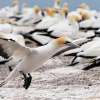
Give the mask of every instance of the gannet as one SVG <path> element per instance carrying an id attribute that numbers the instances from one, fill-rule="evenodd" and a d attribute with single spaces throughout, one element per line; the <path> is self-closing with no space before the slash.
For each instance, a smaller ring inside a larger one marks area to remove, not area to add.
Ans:
<path id="1" fill-rule="evenodd" d="M 19 10 L 18 7 L 19 9 L 19 2 L 18 1 L 14 1 L 13 4 L 13 8 L 12 6 L 11 10 L 14 14 L 18 14 Z"/>
<path id="2" fill-rule="evenodd" d="M 70 46 L 79 47 L 78 45 L 74 44 L 72 40 L 70 38 L 66 37 L 61 37 L 59 38 L 58 38 L 54 40 L 53 40 L 49 43 L 47 45 L 35 48 L 31 48 L 24 46 L 23 46 L 12 40 L 4 39 L 0 39 L 0 47 L 1 45 L 4 51 L 9 57 L 12 56 L 16 58 L 22 58 L 22 61 L 19 63 L 17 65 L 13 70 L 7 77 L 0 85 L 0 87 L 1 87 L 7 83 L 9 81 L 16 78 L 17 77 L 22 75 L 24 76 L 25 84 L 22 86 L 27 90 L 30 85 L 32 78 L 30 74 L 30 73 L 39 68 L 43 65 L 44 61 L 45 62 L 53 56 L 57 51 L 57 50 L 66 45 Z M 27 73 L 28 75 L 30 77 L 27 77 Z M 36 62 L 39 61 L 38 63 Z"/>
<path id="3" fill-rule="evenodd" d="M 63 7 L 68 8 L 68 4 L 69 3 L 65 2 L 63 3 Z"/>
<path id="4" fill-rule="evenodd" d="M 54 8 L 57 8 L 55 9 L 60 10 L 60 0 L 55 0 L 54 3 Z"/>
<path id="5" fill-rule="evenodd" d="M 9 20 L 4 20 L 3 24 L 0 24 L 0 32 L 9 33 L 11 33 L 13 29 L 13 26 L 10 24 L 8 23 L 10 23 Z"/>
<path id="6" fill-rule="evenodd" d="M 32 10 L 33 11 L 28 12 L 30 13 L 24 14 L 23 13 L 23 17 L 19 20 L 14 23 L 17 25 L 33 25 L 37 22 L 41 20 L 40 16 L 38 14 L 40 10 L 41 9 L 37 6 L 34 6 Z"/>
<path id="7" fill-rule="evenodd" d="M 74 39 L 77 34 L 78 34 L 79 30 L 79 28 L 78 21 L 81 20 L 80 18 L 74 15 L 70 17 L 69 22 L 67 21 L 69 20 L 65 20 L 61 21 L 57 24 L 55 24 L 55 25 L 50 27 L 47 32 L 49 33 L 47 34 L 48 33 L 44 34 L 41 34 L 41 35 L 53 37 L 52 38 L 54 37 L 55 38 L 63 36 L 67 36 L 72 39 Z M 59 33 L 61 34 L 58 34 Z"/>

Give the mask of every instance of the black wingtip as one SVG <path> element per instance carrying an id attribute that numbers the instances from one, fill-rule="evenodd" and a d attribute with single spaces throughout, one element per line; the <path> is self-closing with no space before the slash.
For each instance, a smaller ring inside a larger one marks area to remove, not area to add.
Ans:
<path id="1" fill-rule="evenodd" d="M 74 66 L 78 64 L 80 62 L 75 62 L 73 63 L 72 63 L 66 66 Z"/>
<path id="2" fill-rule="evenodd" d="M 96 63 L 92 63 L 88 65 L 84 68 L 82 69 L 84 70 L 88 70 L 93 68 L 97 66 L 97 64 Z"/>
<path id="3" fill-rule="evenodd" d="M 70 54 L 66 54 L 63 56 L 76 56 L 77 53 L 71 53 Z"/>
<path id="4" fill-rule="evenodd" d="M 84 68 L 82 69 L 84 70 L 88 70 L 92 68 L 100 66 L 100 59 L 98 59 L 94 61 Z"/>

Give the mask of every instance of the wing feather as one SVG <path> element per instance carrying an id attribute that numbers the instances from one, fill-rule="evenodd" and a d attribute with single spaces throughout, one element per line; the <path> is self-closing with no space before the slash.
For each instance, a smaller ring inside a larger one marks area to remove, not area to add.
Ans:
<path id="1" fill-rule="evenodd" d="M 3 52 L 7 54 L 8 57 L 9 55 L 9 57 L 13 55 L 18 57 L 18 56 L 22 58 L 29 53 L 30 53 L 30 48 L 29 48 L 25 46 L 23 46 L 11 39 L 4 39 L 0 38 L 0 44 L 1 50 L 0 51 L 3 50 Z M 0 52 L 0 57 L 2 55 Z"/>

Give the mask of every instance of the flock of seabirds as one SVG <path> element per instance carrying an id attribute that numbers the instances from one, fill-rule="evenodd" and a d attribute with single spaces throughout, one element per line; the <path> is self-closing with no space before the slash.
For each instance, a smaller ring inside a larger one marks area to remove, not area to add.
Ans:
<path id="1" fill-rule="evenodd" d="M 87 4 L 83 3 L 77 7 L 78 8 L 74 11 L 68 11 L 68 3 L 65 2 L 62 7 L 60 0 L 55 0 L 53 6 L 51 7 L 46 7 L 42 9 L 41 10 L 39 6 L 29 7 L 25 2 L 22 6 L 22 10 L 19 14 L 19 2 L 14 0 L 12 8 L 8 6 L 1 9 L 0 10 L 0 65 L 4 65 L 4 67 L 9 67 L 7 68 L 11 71 L 10 73 L 4 80 L 0 85 L 1 88 L 4 85 L 9 81 L 16 78 L 17 77 L 22 75 L 24 80 L 24 85 L 22 86 L 26 89 L 28 89 L 31 83 L 32 78 L 30 73 L 39 68 L 49 59 L 62 53 L 62 55 L 67 57 L 72 55 L 73 59 L 70 63 L 71 66 L 73 66 L 80 63 L 87 64 L 83 70 L 87 70 L 100 65 L 100 35 L 100 13 L 95 10 L 90 10 L 89 6 Z M 14 27 L 21 27 L 24 26 L 26 27 L 27 30 L 28 26 L 32 26 L 33 30 L 30 31 L 25 33 L 21 32 L 17 33 L 18 32 L 14 31 Z M 36 46 L 32 48 L 27 46 L 26 46 L 28 43 L 32 43 Z M 14 69 L 12 69 L 12 66 L 14 66 Z"/>

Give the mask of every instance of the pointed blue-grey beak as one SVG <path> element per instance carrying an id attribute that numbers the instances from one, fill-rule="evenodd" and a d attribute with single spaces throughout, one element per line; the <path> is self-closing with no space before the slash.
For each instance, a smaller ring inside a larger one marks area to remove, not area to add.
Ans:
<path id="1" fill-rule="evenodd" d="M 79 48 L 80 46 L 72 42 L 68 41 L 64 44 L 68 44 L 66 45 L 74 47 Z"/>

